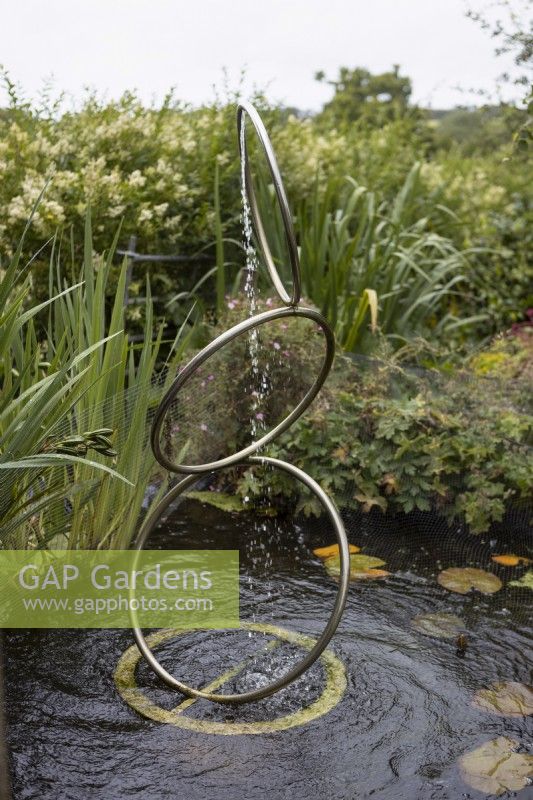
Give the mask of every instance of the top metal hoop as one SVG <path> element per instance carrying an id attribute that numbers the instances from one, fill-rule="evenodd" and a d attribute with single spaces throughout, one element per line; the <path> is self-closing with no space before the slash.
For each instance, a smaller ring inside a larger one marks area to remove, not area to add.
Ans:
<path id="1" fill-rule="evenodd" d="M 243 102 L 238 105 L 237 120 L 239 148 L 241 164 L 244 160 L 245 189 L 255 229 L 266 264 L 269 273 L 276 290 L 283 303 L 288 306 L 297 306 L 301 297 L 301 285 L 300 264 L 295 234 L 289 207 L 281 176 L 270 139 L 258 112 L 252 104 L 247 102 Z M 246 113 L 256 132 L 266 157 L 279 205 L 284 227 L 292 273 L 292 294 L 288 293 L 283 284 L 276 268 L 267 239 L 256 199 L 250 167 L 245 136 L 243 132 Z"/>

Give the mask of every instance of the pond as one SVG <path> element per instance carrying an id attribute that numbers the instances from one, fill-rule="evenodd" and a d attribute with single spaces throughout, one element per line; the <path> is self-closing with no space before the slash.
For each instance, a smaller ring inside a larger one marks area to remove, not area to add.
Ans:
<path id="1" fill-rule="evenodd" d="M 280 694 L 258 703 L 236 707 L 214 705 L 202 700 L 186 704 L 180 716 L 201 722 L 197 730 L 147 719 L 129 706 L 118 693 L 113 677 L 118 661 L 133 642 L 129 630 L 13 631 L 6 635 L 8 715 L 15 799 L 45 798 L 67 800 L 138 798 L 290 798 L 453 800 L 494 796 L 465 782 L 460 759 L 484 743 L 506 736 L 516 741 L 518 753 L 526 754 L 533 717 L 500 713 L 473 703 L 476 693 L 496 682 L 530 683 L 531 649 L 531 589 L 508 585 L 524 573 L 525 567 L 504 566 L 491 560 L 494 554 L 516 553 L 533 557 L 533 541 L 524 516 L 516 515 L 480 538 L 449 527 L 433 514 L 388 517 L 373 513 L 345 518 L 349 540 L 365 554 L 382 559 L 387 576 L 352 582 L 343 619 L 329 649 L 343 669 L 335 676 L 322 661 Z M 167 519 L 150 542 L 150 547 L 240 548 L 241 569 L 241 619 L 271 624 L 316 637 L 321 631 L 338 587 L 312 549 L 332 543 L 333 537 L 323 520 L 262 519 L 258 524 L 247 514 L 229 514 L 188 499 Z M 164 665 L 193 686 L 204 685 L 253 652 L 262 651 L 223 686 L 225 690 L 244 691 L 288 667 L 299 648 L 285 641 L 264 650 L 274 636 L 244 630 L 221 632 L 189 632 L 169 640 L 157 650 Z M 437 582 L 438 573 L 449 567 L 477 567 L 498 575 L 504 585 L 493 594 L 451 592 Z M 205 723 L 218 723 L 235 732 L 242 723 L 266 722 L 290 716 L 314 704 L 319 709 L 313 719 L 283 730 L 245 728 L 234 735 L 205 732 Z M 142 662 L 136 672 L 137 685 L 160 709 L 171 710 L 185 699 L 164 686 Z M 437 613 L 456 615 L 462 622 L 444 639 L 414 617 Z M 324 714 L 324 700 L 330 682 L 339 682 L 339 695 Z M 533 797 L 533 789 L 527 785 L 517 794 L 523 799 Z"/>

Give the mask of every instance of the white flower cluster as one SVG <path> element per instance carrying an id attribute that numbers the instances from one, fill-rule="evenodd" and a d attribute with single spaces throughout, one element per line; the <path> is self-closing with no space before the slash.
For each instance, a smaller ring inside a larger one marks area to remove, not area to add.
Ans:
<path id="1" fill-rule="evenodd" d="M 212 222 L 205 207 L 212 204 L 214 160 L 223 168 L 231 168 L 232 157 L 227 146 L 212 152 L 213 125 L 222 145 L 229 136 L 220 130 L 228 117 L 210 109 L 192 112 L 169 110 L 159 112 L 143 108 L 135 102 L 125 100 L 105 106 L 89 102 L 81 112 L 66 114 L 56 122 L 43 122 L 28 115 L 27 123 L 0 120 L 0 253 L 10 255 L 17 243 L 20 235 L 38 200 L 42 196 L 34 213 L 32 231 L 40 240 L 53 235 L 60 225 L 72 223 L 78 228 L 90 205 L 97 224 L 94 230 L 103 232 L 109 244 L 119 220 L 124 219 L 124 228 L 148 241 L 162 233 L 170 245 L 182 237 L 190 239 L 201 234 L 200 227 Z"/>

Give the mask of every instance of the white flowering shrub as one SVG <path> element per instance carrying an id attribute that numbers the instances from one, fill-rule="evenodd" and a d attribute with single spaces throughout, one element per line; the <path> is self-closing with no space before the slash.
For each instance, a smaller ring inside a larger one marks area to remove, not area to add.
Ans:
<path id="1" fill-rule="evenodd" d="M 219 163 L 230 162 L 223 143 L 217 144 L 217 131 L 225 131 L 225 113 L 212 109 L 190 113 L 165 108 L 158 111 L 144 108 L 129 94 L 117 103 L 103 106 L 91 101 L 78 113 L 65 114 L 56 122 L 42 121 L 29 115 L 24 119 L 7 117 L 0 125 L 0 247 L 4 255 L 12 251 L 36 201 L 46 184 L 46 189 L 34 219 L 33 235 L 41 240 L 54 234 L 58 226 L 72 225 L 76 231 L 82 231 L 87 207 L 91 206 L 95 227 L 95 247 L 102 249 L 108 246 L 121 220 L 124 234 L 137 233 L 140 246 L 153 250 L 185 244 L 190 247 L 212 236 L 211 214 L 213 182 L 213 159 L 219 155 Z"/>
<path id="2" fill-rule="evenodd" d="M 37 199 L 42 195 L 26 243 L 27 254 L 33 254 L 59 230 L 81 253 L 86 209 L 91 208 L 95 251 L 108 249 L 120 225 L 119 247 L 135 233 L 139 252 L 195 254 L 214 244 L 216 225 L 214 195 L 215 169 L 218 165 L 222 230 L 226 237 L 240 241 L 240 175 L 234 102 L 191 109 L 169 100 L 160 108 L 146 107 L 130 92 L 117 101 L 104 103 L 90 95 L 78 111 L 41 113 L 24 103 L 0 110 L 0 264 L 12 255 Z M 257 99 L 274 144 L 292 209 L 303 220 L 310 218 L 304 209 L 310 198 L 328 195 L 328 207 L 344 202 L 347 175 L 376 194 L 390 211 L 415 161 L 423 162 L 418 187 L 402 224 L 407 227 L 424 218 L 430 230 L 451 240 L 458 249 L 478 248 L 471 286 L 456 303 L 466 302 L 468 314 L 491 310 L 494 330 L 518 319 L 528 304 L 526 293 L 531 238 L 528 234 L 528 174 L 521 162 L 504 163 L 500 155 L 464 155 L 435 149 L 430 126 L 420 119 L 398 118 L 380 126 L 348 125 L 337 130 L 316 119 L 303 119 Z M 156 294 L 170 296 L 183 289 L 191 289 L 201 276 L 187 265 L 151 268 Z M 34 263 L 36 294 L 47 292 L 46 272 L 38 259 Z M 235 248 L 228 258 L 242 258 Z"/>
<path id="3" fill-rule="evenodd" d="M 215 164 L 219 167 L 222 215 L 225 227 L 235 234 L 240 212 L 239 169 L 234 105 L 213 105 L 194 110 L 168 104 L 159 109 L 145 108 L 133 94 L 126 94 L 118 101 L 105 104 L 90 97 L 79 111 L 64 113 L 55 120 L 40 117 L 30 109 L 9 109 L 0 116 L 0 253 L 5 256 L 13 251 L 37 198 L 47 185 L 34 220 L 33 234 L 35 249 L 61 226 L 73 226 L 80 244 L 87 206 L 91 205 L 96 249 L 102 250 L 109 246 L 118 224 L 122 222 L 121 238 L 125 242 L 130 234 L 137 234 L 139 247 L 151 252 L 181 250 L 190 254 L 214 239 L 213 195 Z M 362 182 L 376 183 L 377 171 L 381 174 L 380 184 L 388 183 L 385 176 L 391 172 L 394 191 L 399 187 L 414 159 L 414 149 L 405 158 L 406 138 L 391 126 L 362 138 L 320 129 L 311 119 L 299 119 L 275 109 L 262 109 L 273 139 L 289 195 L 295 209 L 318 178 L 325 184 L 328 178 L 357 173 Z"/>

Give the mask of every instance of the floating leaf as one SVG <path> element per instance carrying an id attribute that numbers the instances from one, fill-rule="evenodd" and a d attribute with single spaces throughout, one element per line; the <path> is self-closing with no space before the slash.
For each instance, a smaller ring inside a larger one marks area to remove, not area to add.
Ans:
<path id="1" fill-rule="evenodd" d="M 350 556 L 350 568 L 353 570 L 360 571 L 383 566 L 387 563 L 384 560 L 377 557 L 358 554 Z"/>
<path id="2" fill-rule="evenodd" d="M 510 581 L 508 585 L 511 586 L 525 587 L 526 588 L 533 589 L 533 570 L 528 570 L 519 580 Z"/>
<path id="3" fill-rule="evenodd" d="M 332 557 L 339 556 L 339 545 L 336 543 L 328 546 L 321 547 L 313 550 L 313 554 L 324 560 Z M 349 544 L 349 553 L 354 554 L 360 552 L 360 548 L 354 545 Z"/>
<path id="4" fill-rule="evenodd" d="M 473 704 L 479 708 L 503 716 L 521 717 L 533 714 L 533 687 L 517 682 L 499 682 L 479 691 L 474 695 Z"/>
<path id="5" fill-rule="evenodd" d="M 362 571 L 356 570 L 350 570 L 350 580 L 355 580 L 376 579 L 388 577 L 391 573 L 387 571 L 380 569 L 376 569 L 370 568 Z"/>
<path id="6" fill-rule="evenodd" d="M 531 559 L 522 556 L 518 556 L 513 554 L 504 554 L 500 555 L 494 555 L 491 557 L 493 561 L 499 564 L 506 566 L 516 566 L 520 564 L 527 565 L 531 563 Z"/>
<path id="7" fill-rule="evenodd" d="M 520 743 L 506 736 L 502 736 L 487 742 L 462 756 L 459 760 L 460 771 L 464 781 L 473 788 L 485 794 L 494 795 L 500 795 L 507 791 L 518 791 L 528 785 L 529 779 L 533 774 L 533 755 L 515 752 Z"/>
<path id="8" fill-rule="evenodd" d="M 454 615 L 442 612 L 418 615 L 412 621 L 412 625 L 423 634 L 440 638 L 445 638 L 454 639 L 465 626 L 462 619 Z"/>
<path id="9" fill-rule="evenodd" d="M 350 579 L 355 580 L 365 578 L 385 577 L 390 573 L 386 573 L 382 570 L 376 569 L 385 565 L 386 562 L 379 558 L 375 557 L 358 554 L 352 554 L 350 557 Z M 329 575 L 337 578 L 340 574 L 340 556 L 334 556 L 325 560 L 324 565 Z"/>
<path id="10" fill-rule="evenodd" d="M 484 594 L 492 594 L 501 589 L 503 585 L 500 579 L 494 574 L 481 569 L 473 568 L 448 568 L 440 573 L 437 578 L 438 583 L 447 589 L 462 594 L 466 594 L 474 589 Z"/>
<path id="11" fill-rule="evenodd" d="M 188 498 L 197 500 L 203 503 L 211 505 L 223 511 L 230 512 L 236 512 L 243 511 L 244 507 L 240 498 L 233 495 L 220 492 L 202 491 L 192 491 L 187 494 Z"/>

